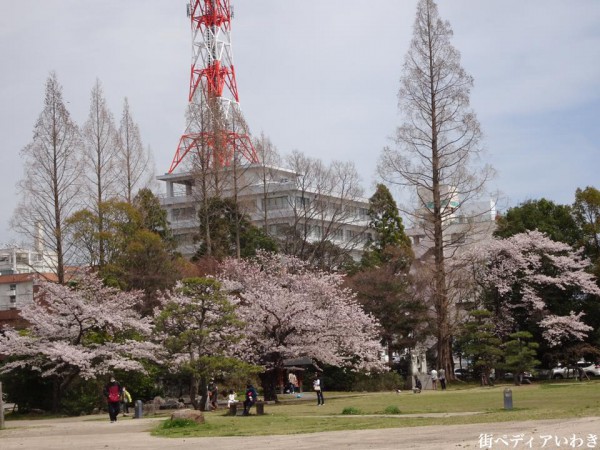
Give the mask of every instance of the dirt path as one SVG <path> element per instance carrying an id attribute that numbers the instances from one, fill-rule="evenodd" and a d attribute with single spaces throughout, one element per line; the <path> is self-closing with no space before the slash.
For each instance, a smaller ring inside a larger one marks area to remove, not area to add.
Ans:
<path id="1" fill-rule="evenodd" d="M 119 450 L 142 449 L 148 450 L 161 449 L 209 449 L 213 450 L 239 448 L 250 450 L 267 449 L 366 449 L 412 449 L 433 450 L 456 449 L 531 449 L 600 448 L 600 438 L 593 442 L 590 435 L 600 436 L 600 417 L 595 417 L 565 420 L 554 420 L 447 426 L 437 426 L 314 433 L 314 434 L 243 437 L 165 439 L 150 436 L 149 431 L 162 418 L 123 419 L 112 425 L 104 415 L 31 421 L 8 421 L 6 430 L 0 430 L 0 450 L 29 450 L 102 449 Z M 568 439 L 574 439 L 571 446 Z M 487 434 L 487 440 L 481 437 Z"/>

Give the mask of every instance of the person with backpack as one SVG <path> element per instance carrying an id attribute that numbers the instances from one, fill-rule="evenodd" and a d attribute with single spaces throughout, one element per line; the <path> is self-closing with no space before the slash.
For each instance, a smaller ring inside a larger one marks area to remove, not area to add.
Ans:
<path id="1" fill-rule="evenodd" d="M 250 383 L 248 383 L 246 389 L 245 399 L 244 404 L 244 408 L 243 415 L 248 417 L 250 409 L 256 402 L 257 400 L 257 392 L 253 385 Z"/>
<path id="2" fill-rule="evenodd" d="M 109 417 L 111 423 L 115 423 L 117 421 L 117 417 L 120 411 L 120 405 L 123 392 L 122 388 L 115 378 L 111 376 L 110 380 L 105 386 L 104 391 L 104 395 L 107 400 Z"/>

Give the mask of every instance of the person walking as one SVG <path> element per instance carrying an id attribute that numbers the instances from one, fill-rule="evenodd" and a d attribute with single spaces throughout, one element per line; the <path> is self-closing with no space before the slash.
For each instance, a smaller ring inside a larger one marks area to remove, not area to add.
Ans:
<path id="1" fill-rule="evenodd" d="M 214 380 L 215 379 L 211 379 L 208 386 L 208 394 L 210 401 L 210 409 L 212 410 L 216 410 L 218 405 L 217 406 L 218 398 L 218 388 Z"/>
<path id="2" fill-rule="evenodd" d="M 122 406 L 123 416 L 128 416 L 129 412 L 129 405 L 132 401 L 132 398 L 130 394 L 127 390 L 125 386 L 123 386 L 122 389 L 122 399 L 121 397 L 122 402 Z"/>
<path id="3" fill-rule="evenodd" d="M 244 403 L 244 408 L 243 415 L 248 417 L 250 409 L 256 402 L 257 400 L 257 392 L 253 385 L 251 383 L 247 383 L 246 391 Z"/>
<path id="4" fill-rule="evenodd" d="M 317 406 L 320 406 L 324 404 L 323 389 L 323 385 L 322 381 L 321 374 L 320 372 L 317 372 L 315 378 L 313 382 L 313 389 L 315 392 L 317 396 Z"/>
<path id="5" fill-rule="evenodd" d="M 440 382 L 441 388 L 442 390 L 446 390 L 446 382 L 445 369 L 441 368 L 438 371 L 438 378 Z"/>
<path id="6" fill-rule="evenodd" d="M 104 395 L 107 399 L 108 411 L 111 424 L 117 422 L 117 417 L 120 411 L 120 406 L 122 394 L 122 389 L 120 385 L 112 375 L 110 381 L 105 385 L 104 390 Z"/>
<path id="7" fill-rule="evenodd" d="M 432 384 L 432 388 L 433 390 L 437 390 L 438 374 L 437 370 L 436 369 L 432 369 L 430 373 L 431 377 Z"/>

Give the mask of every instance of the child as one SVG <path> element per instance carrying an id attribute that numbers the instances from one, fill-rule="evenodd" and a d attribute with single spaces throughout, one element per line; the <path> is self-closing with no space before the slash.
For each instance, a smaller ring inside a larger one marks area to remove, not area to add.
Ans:
<path id="1" fill-rule="evenodd" d="M 236 394 L 233 390 L 229 390 L 229 392 L 227 404 L 228 408 L 234 403 L 237 403 Z"/>

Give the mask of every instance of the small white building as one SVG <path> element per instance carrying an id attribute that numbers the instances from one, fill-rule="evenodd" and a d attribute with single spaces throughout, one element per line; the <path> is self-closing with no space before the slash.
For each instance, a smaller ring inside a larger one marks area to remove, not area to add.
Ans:
<path id="1" fill-rule="evenodd" d="M 26 249 L 18 246 L 8 246 L 0 249 L 0 311 L 19 310 L 25 305 L 32 302 L 38 279 L 55 279 L 56 255 L 46 251 Z"/>

